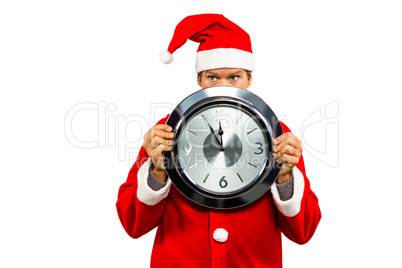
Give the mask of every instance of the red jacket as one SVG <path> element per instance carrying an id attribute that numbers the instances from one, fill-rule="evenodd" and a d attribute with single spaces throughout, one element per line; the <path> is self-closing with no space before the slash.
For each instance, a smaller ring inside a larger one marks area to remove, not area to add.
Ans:
<path id="1" fill-rule="evenodd" d="M 306 176 L 303 157 L 293 170 L 294 182 L 294 193 L 292 198 L 284 202 L 280 200 L 275 183 L 265 195 L 256 201 L 241 208 L 222 210 L 206 208 L 192 202 L 179 192 L 169 179 L 165 187 L 156 192 L 149 188 L 147 182 L 149 162 L 145 149 L 141 148 L 137 160 L 131 169 L 126 182 L 120 186 L 116 207 L 121 223 L 128 234 L 134 238 L 138 238 L 158 226 L 151 259 L 151 267 L 163 268 L 172 267 L 282 267 L 282 256 L 281 233 L 298 244 L 304 244 L 312 237 L 320 220 L 321 216 L 317 198 L 310 188 L 310 184 Z M 290 131 L 283 123 L 282 125 L 284 132 Z M 157 123 L 164 124 L 167 118 Z"/>

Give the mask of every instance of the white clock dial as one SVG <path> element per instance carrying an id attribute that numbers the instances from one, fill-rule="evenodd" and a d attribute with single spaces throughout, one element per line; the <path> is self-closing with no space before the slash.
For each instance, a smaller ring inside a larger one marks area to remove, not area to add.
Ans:
<path id="1" fill-rule="evenodd" d="M 255 182 L 259 177 L 266 166 L 269 155 L 269 144 L 267 130 L 262 127 L 258 119 L 253 115 L 239 106 L 226 104 L 219 104 L 221 105 L 211 106 L 200 110 L 187 119 L 179 134 L 177 148 L 177 156 L 180 167 L 189 180 L 200 188 L 208 192 L 219 194 L 232 194 L 243 190 Z"/>
<path id="2" fill-rule="evenodd" d="M 188 96 L 173 110 L 166 123 L 176 132 L 173 149 L 165 154 L 165 164 L 167 172 L 175 187 L 185 196 L 197 204 L 212 208 L 223 209 L 239 207 L 253 202 L 265 194 L 277 178 L 282 164 L 275 161 L 272 154 L 272 140 L 280 136 L 283 132 L 280 122 L 268 105 L 256 95 L 244 89 L 233 87 L 219 86 L 200 90 Z"/>

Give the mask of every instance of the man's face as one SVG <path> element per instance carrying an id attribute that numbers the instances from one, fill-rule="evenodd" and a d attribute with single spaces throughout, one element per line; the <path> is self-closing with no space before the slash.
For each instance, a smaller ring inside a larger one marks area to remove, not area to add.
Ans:
<path id="1" fill-rule="evenodd" d="M 202 72 L 200 79 L 197 76 L 198 84 L 202 89 L 215 86 L 231 86 L 246 89 L 251 85 L 252 76 L 250 72 L 250 78 L 248 78 L 246 71 L 242 69 L 221 68 L 219 69 L 207 70 Z"/>

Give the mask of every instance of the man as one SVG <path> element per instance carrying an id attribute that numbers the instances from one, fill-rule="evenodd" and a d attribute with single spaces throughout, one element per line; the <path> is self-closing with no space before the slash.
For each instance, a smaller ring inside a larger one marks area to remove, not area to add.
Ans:
<path id="1" fill-rule="evenodd" d="M 312 237 L 321 217 L 318 201 L 311 189 L 305 173 L 300 140 L 282 123 L 284 133 L 274 141 L 274 156 L 278 162 L 283 162 L 278 178 L 269 191 L 257 200 L 243 207 L 225 210 L 210 209 L 194 203 L 182 195 L 171 182 L 166 173 L 163 158 L 164 152 L 172 150 L 174 135 L 171 128 L 164 124 L 168 118 L 164 118 L 144 135 L 144 143 L 125 183 L 120 187 L 117 205 L 117 209 L 122 225 L 131 237 L 138 238 L 158 226 L 151 261 L 151 267 L 282 267 L 281 232 L 295 243 L 304 244 Z M 233 86 L 248 90 L 252 80 L 253 62 L 250 39 L 247 33 L 238 26 L 221 15 L 211 14 L 202 14 L 187 17 L 178 24 L 167 52 L 161 53 L 161 60 L 166 63 L 172 62 L 172 53 L 190 39 L 200 43 L 196 60 L 197 82 L 202 89 L 214 86 Z"/>

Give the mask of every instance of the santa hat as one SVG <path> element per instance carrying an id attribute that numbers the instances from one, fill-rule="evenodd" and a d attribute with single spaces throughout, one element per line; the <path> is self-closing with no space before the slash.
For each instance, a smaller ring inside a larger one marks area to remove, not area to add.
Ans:
<path id="1" fill-rule="evenodd" d="M 251 71 L 254 71 L 254 64 L 250 38 L 248 34 L 243 29 L 220 14 L 200 14 L 186 17 L 177 25 L 172 39 L 169 45 L 168 50 L 161 53 L 160 58 L 163 63 L 168 64 L 173 61 L 173 53 L 179 48 L 186 43 L 187 39 L 200 43 L 197 53 L 196 62 L 196 72 L 198 73 L 202 71 L 220 68 L 239 68 Z"/>

